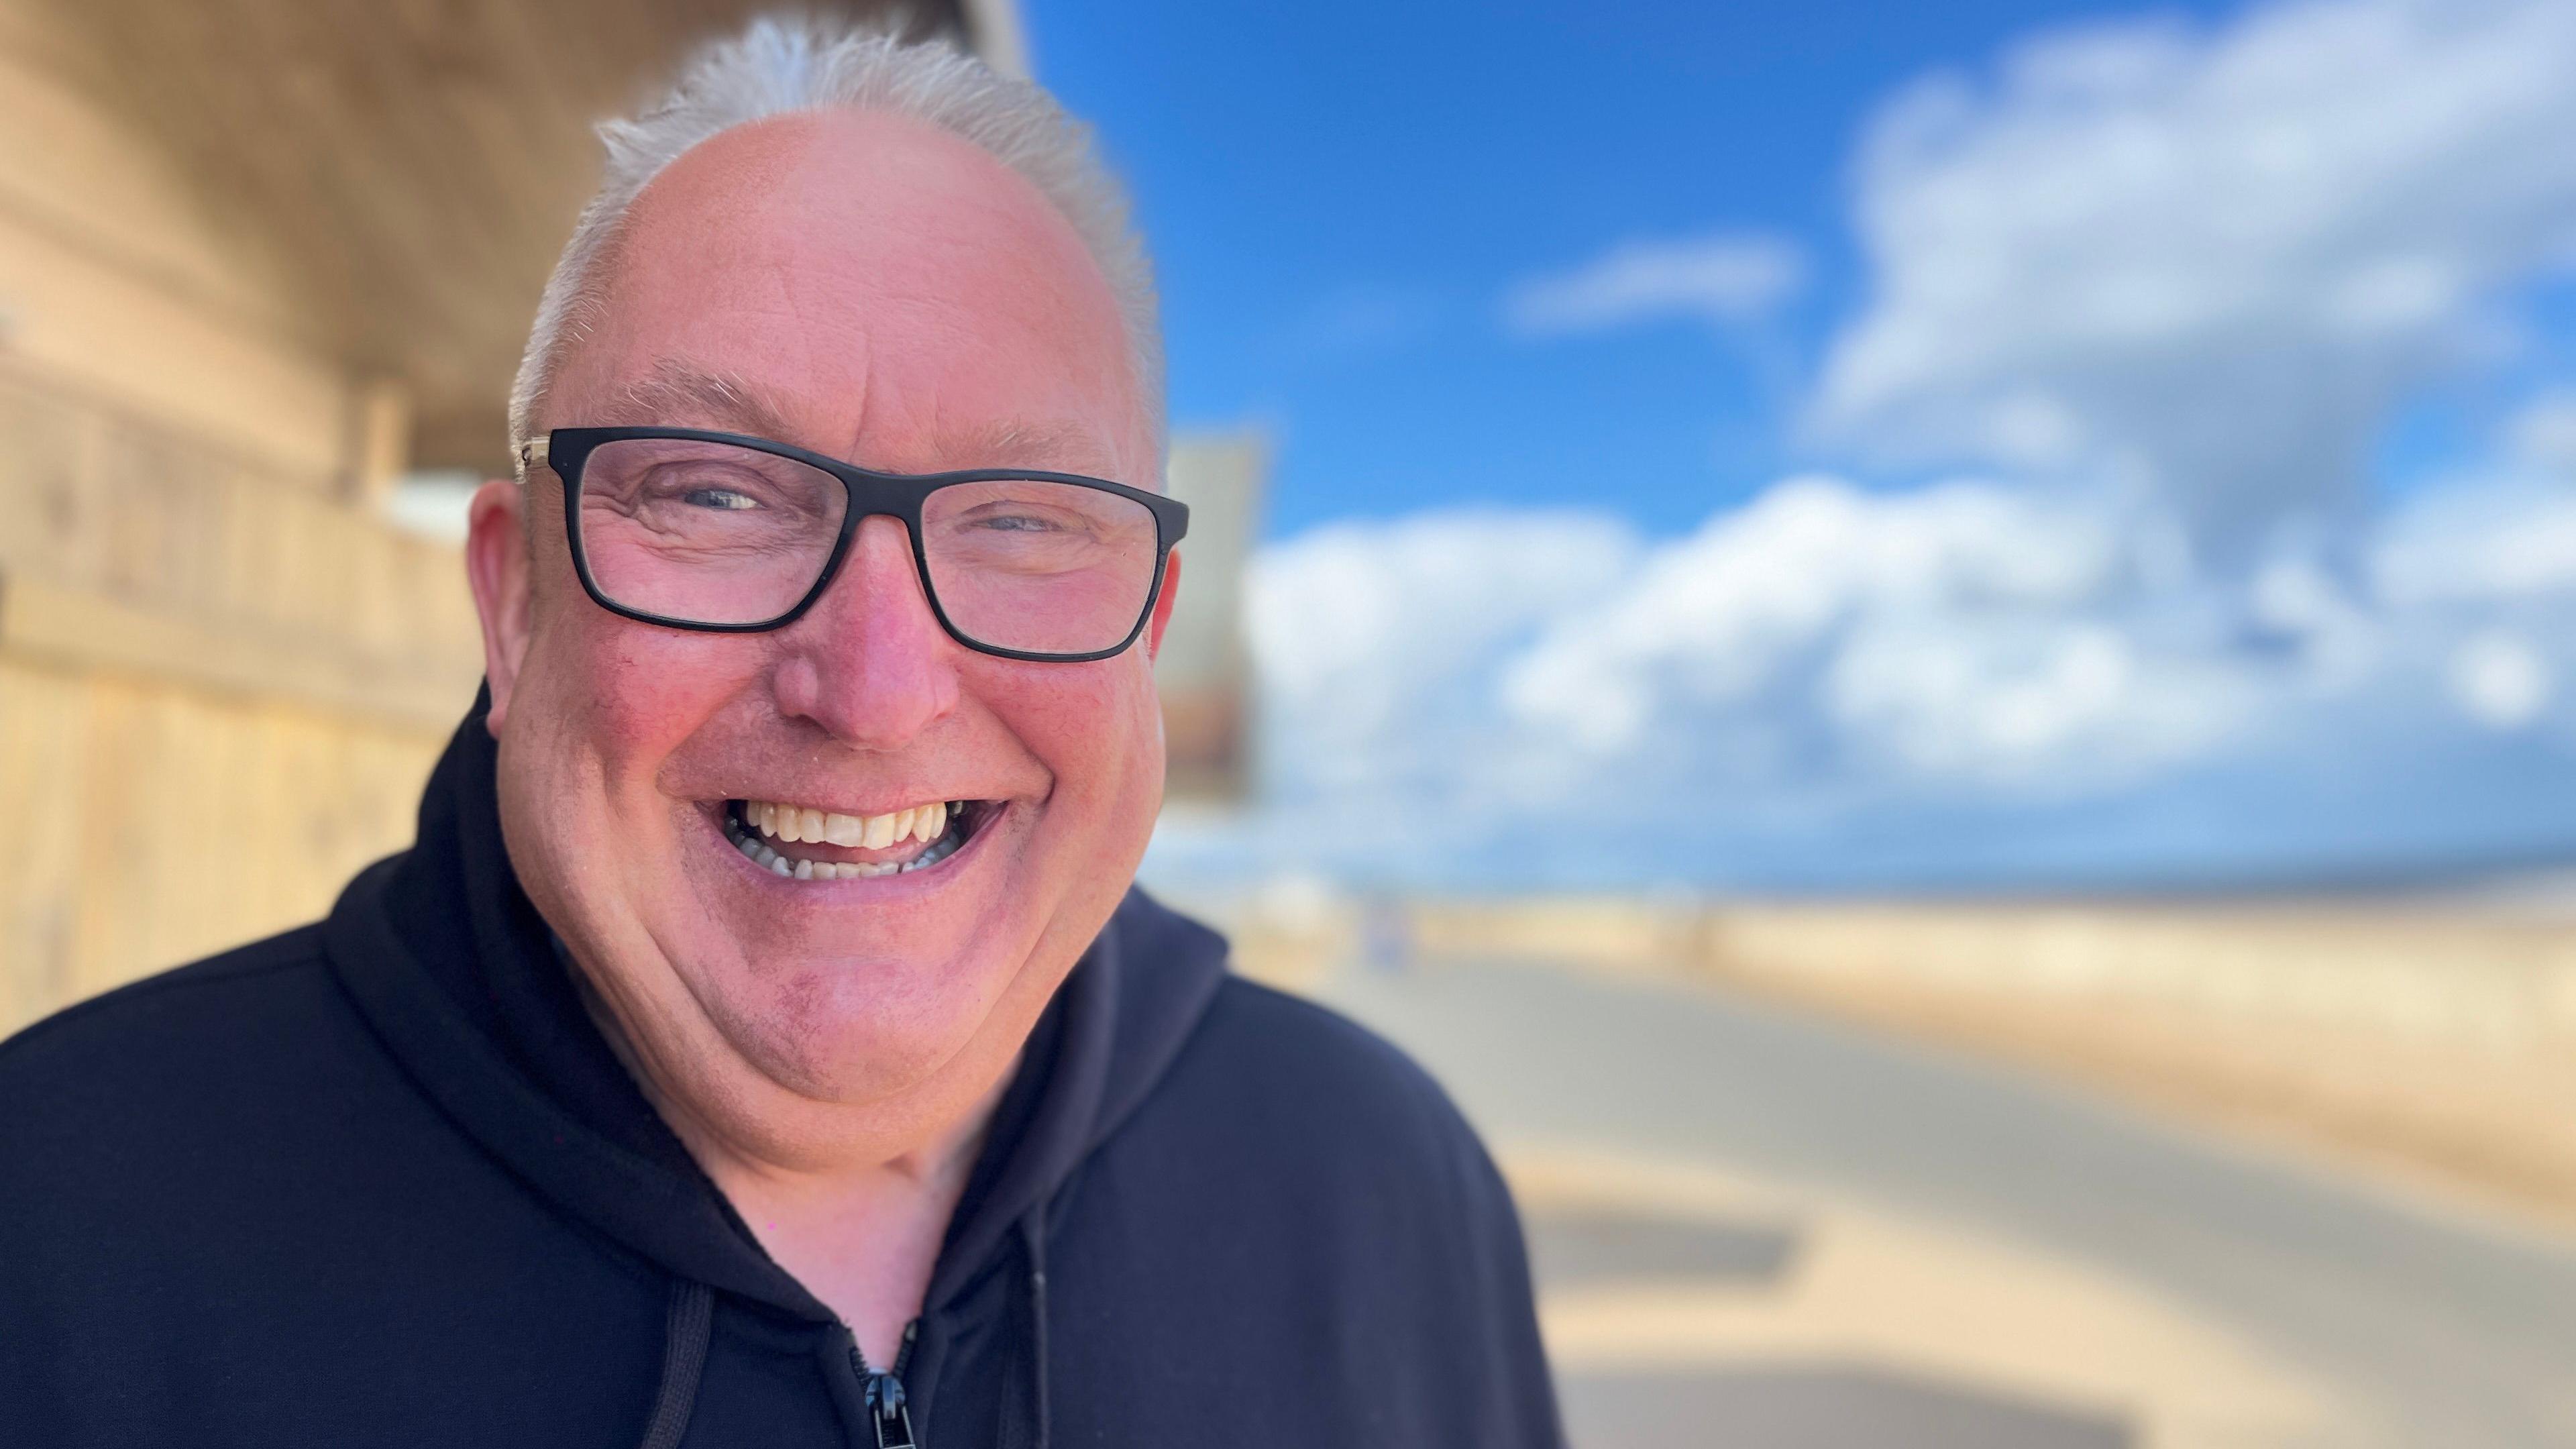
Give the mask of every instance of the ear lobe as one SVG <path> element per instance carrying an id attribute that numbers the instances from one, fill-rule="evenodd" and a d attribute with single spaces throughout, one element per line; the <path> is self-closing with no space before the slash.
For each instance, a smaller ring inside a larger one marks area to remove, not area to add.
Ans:
<path id="1" fill-rule="evenodd" d="M 1160 588 L 1152 609 L 1146 640 L 1149 661 L 1158 657 L 1161 642 L 1176 600 L 1182 561 L 1179 551 L 1173 551 L 1166 556 Z"/>
<path id="2" fill-rule="evenodd" d="M 486 725 L 496 737 L 501 733 L 530 637 L 530 572 L 525 495 L 521 486 L 506 480 L 488 480 L 471 500 L 465 554 L 466 569 L 478 612 L 486 656 L 486 680 L 492 697 Z"/>

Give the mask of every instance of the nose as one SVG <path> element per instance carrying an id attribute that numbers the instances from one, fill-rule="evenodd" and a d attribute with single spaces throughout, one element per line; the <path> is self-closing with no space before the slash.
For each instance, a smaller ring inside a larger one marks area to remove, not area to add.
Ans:
<path id="1" fill-rule="evenodd" d="M 939 625 L 922 590 L 905 527 L 892 517 L 863 518 L 838 574 L 814 607 L 779 636 L 784 651 L 773 669 L 773 690 L 782 715 L 811 720 L 836 739 L 867 749 L 898 749 L 956 706 L 959 690 L 954 645 Z"/>

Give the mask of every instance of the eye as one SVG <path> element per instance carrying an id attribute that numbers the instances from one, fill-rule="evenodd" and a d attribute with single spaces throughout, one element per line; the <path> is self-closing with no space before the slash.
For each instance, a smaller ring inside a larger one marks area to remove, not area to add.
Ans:
<path id="1" fill-rule="evenodd" d="M 989 514 L 974 521 L 975 526 L 994 531 L 1035 532 L 1050 532 L 1058 530 L 1059 524 L 1047 518 L 1024 513 L 1020 514 Z"/>
<path id="2" fill-rule="evenodd" d="M 696 487 L 682 493 L 682 501 L 694 507 L 731 511 L 752 510 L 760 505 L 750 495 L 738 490 L 719 487 Z"/>

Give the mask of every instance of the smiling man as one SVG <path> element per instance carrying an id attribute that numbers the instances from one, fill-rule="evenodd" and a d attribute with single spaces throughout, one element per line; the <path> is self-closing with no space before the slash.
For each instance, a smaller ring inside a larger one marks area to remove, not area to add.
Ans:
<path id="1" fill-rule="evenodd" d="M 1161 800 L 1163 754 L 1150 659 L 1178 595 L 1186 511 L 1161 495 L 1159 348 L 1147 274 L 1115 190 L 1050 101 L 947 47 L 765 24 L 704 54 L 660 107 L 607 129 L 610 171 L 545 294 L 512 408 L 520 475 L 477 496 L 466 557 L 486 636 L 487 687 L 427 787 L 416 847 L 361 874 L 324 922 L 80 1005 L 0 1046 L 0 1389 L 12 1441 L 34 1444 L 1549 1445 L 1558 1437 L 1515 1215 L 1491 1164 L 1437 1088 L 1389 1048 L 1318 1009 L 1227 977 L 1220 938 L 1146 899 L 1131 883 Z"/>

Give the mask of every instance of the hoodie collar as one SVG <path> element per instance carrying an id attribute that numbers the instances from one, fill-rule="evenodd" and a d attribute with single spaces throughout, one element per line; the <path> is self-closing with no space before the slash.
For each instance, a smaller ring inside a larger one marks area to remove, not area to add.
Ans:
<path id="1" fill-rule="evenodd" d="M 769 1257 L 646 1100 L 586 1013 L 543 920 L 520 887 L 500 835 L 495 784 L 497 748 L 485 725 L 488 695 L 477 700 L 433 772 L 423 797 L 414 849 L 370 867 L 343 894 L 323 928 L 327 955 L 358 1006 L 425 1093 L 483 1147 L 554 1204 L 673 1273 L 810 1322 L 831 1323 L 834 1315 Z M 1198 1024 L 1223 977 L 1224 940 L 1132 888 L 1050 1005 L 996 1116 L 933 1273 L 925 1312 L 947 1305 L 1008 1242 L 1014 1223 L 1049 1201 L 1066 1178 L 1149 1094 Z"/>

